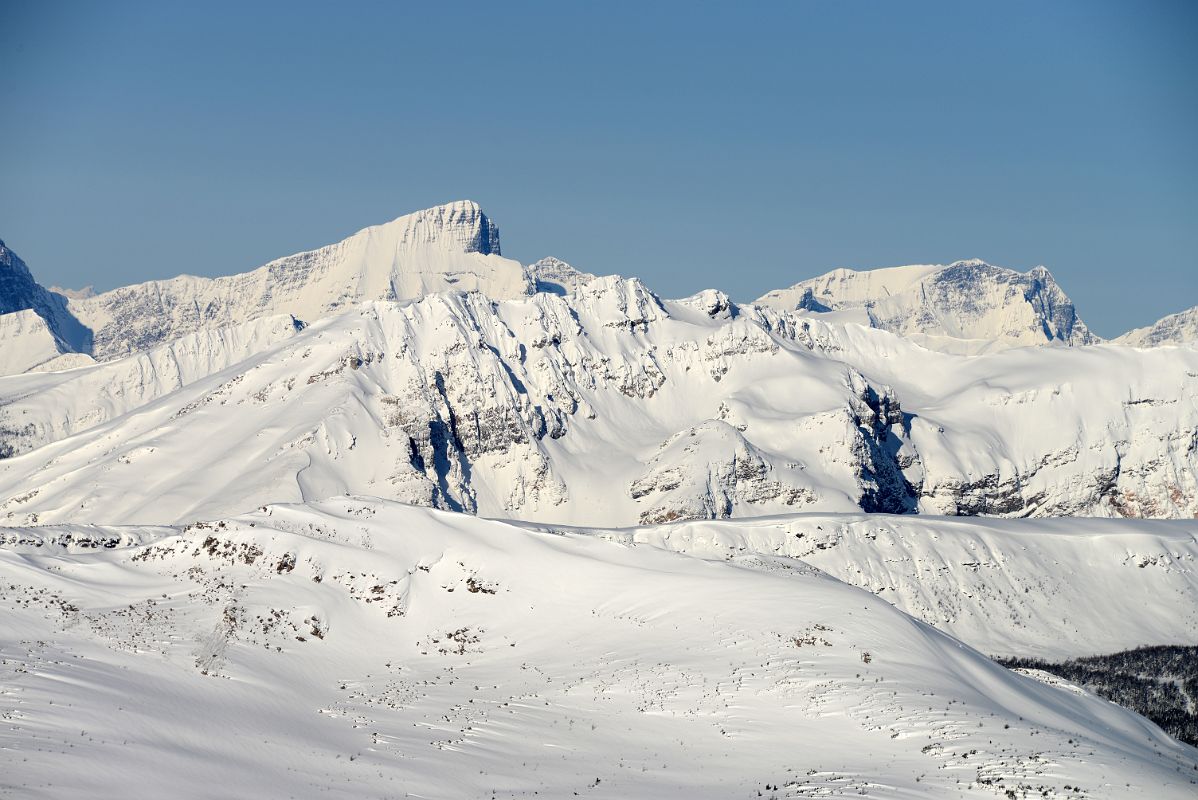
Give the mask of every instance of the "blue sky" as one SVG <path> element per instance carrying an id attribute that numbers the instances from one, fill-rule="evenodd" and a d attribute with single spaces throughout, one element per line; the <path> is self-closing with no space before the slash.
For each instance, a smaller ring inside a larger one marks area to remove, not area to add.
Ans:
<path id="1" fill-rule="evenodd" d="M 0 237 L 25 258 L 42 283 L 104 288 L 177 273 L 227 274 L 342 238 L 362 227 L 451 199 L 476 199 L 501 227 L 505 254 L 527 262 L 551 253 L 587 270 L 639 275 L 664 295 L 679 296 L 714 285 L 742 301 L 837 266 L 870 267 L 978 258 L 1021 269 L 1047 264 L 1097 333 L 1110 336 L 1198 302 L 1198 4 L 1188 2 L 732 3 L 64 3 L 5 0 L 0 7 Z"/>

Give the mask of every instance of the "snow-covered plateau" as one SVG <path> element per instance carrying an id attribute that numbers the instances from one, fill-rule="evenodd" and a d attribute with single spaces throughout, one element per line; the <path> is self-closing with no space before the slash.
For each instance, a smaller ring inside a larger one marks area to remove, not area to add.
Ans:
<path id="1" fill-rule="evenodd" d="M 1192 310 L 1103 343 L 1044 267 L 1021 273 L 977 261 L 831 273 L 741 304 L 716 289 L 667 300 L 636 278 L 591 275 L 553 257 L 525 266 L 500 255 L 499 230 L 474 202 L 421 211 L 237 276 L 156 281 L 97 294 L 43 288 L 12 250 L 0 250 L 0 797 L 806 797 L 1189 798 L 1198 793 L 1198 752 L 1135 714 L 1048 673 L 1014 673 L 989 656 L 1060 660 L 1156 645 L 1198 645 L 1198 350 Z"/>

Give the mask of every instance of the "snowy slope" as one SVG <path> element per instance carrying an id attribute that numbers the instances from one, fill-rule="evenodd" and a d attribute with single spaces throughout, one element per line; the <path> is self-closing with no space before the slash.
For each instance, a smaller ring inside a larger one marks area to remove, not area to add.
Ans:
<path id="1" fill-rule="evenodd" d="M 651 545 L 709 559 L 738 559 L 752 554 L 798 558 L 848 583 L 870 591 L 908 613 L 991 655 L 1059 660 L 1165 644 L 1193 644 L 1198 627 L 1198 523 L 1191 521 L 1098 520 L 1092 519 L 1010 520 L 844 514 L 836 515 L 804 514 L 733 521 L 700 521 L 592 533 L 617 542 Z"/>
<path id="2" fill-rule="evenodd" d="M 538 533 L 474 518 L 348 498 L 311 507 L 271 507 L 246 517 L 179 530 L 52 527 L 7 532 L 0 558 L 0 593 L 6 622 L 0 641 L 0 745 L 5 793 L 24 798 L 213 796 L 267 797 L 497 797 L 688 798 L 852 796 L 1020 798 L 1193 797 L 1198 752 L 1175 742 L 1140 717 L 1067 686 L 1050 686 L 1006 670 L 883 601 L 792 559 L 751 555 L 713 561 L 586 536 Z"/>
<path id="3" fill-rule="evenodd" d="M 296 331 L 287 316 L 209 332 L 132 357 L 64 373 L 0 378 L 0 443 L 13 457 L 0 461 L 0 519 L 9 524 L 45 521 L 168 523 L 239 513 L 268 502 L 316 500 L 350 491 L 497 517 L 603 525 L 821 510 L 1053 516 L 1190 517 L 1197 513 L 1198 351 L 1181 348 L 1022 348 L 970 359 L 933 352 L 886 332 L 733 304 L 718 291 L 664 302 L 637 280 L 595 278 L 566 297 L 547 293 L 499 303 L 478 294 L 434 294 L 406 304 L 375 302 Z"/>
<path id="4" fill-rule="evenodd" d="M 54 334 L 46 320 L 32 309 L 23 309 L 0 315 L 0 341 L 3 345 L 0 349 L 0 374 L 11 374 L 23 372 L 54 360 L 63 354 L 61 342 Z"/>
<path id="5" fill-rule="evenodd" d="M 1198 306 L 1164 317 L 1150 326 L 1133 330 L 1113 340 L 1117 343 L 1138 347 L 1150 347 L 1162 345 L 1192 345 L 1198 342 Z"/>
<path id="6" fill-rule="evenodd" d="M 8 313 L 0 315 L 0 352 L 23 369 L 70 371 L 0 378 L 0 521 L 171 522 L 243 512 L 267 502 L 311 500 L 352 491 L 493 516 L 569 523 L 614 525 L 820 510 L 1014 516 L 1190 517 L 1198 514 L 1198 355 L 1190 348 L 1138 349 L 1115 346 L 1016 348 L 1036 326 L 1057 344 L 1091 340 L 1067 299 L 1043 269 L 1021 274 L 976 262 L 864 272 L 838 271 L 775 295 L 769 303 L 799 310 L 737 305 L 714 289 L 677 301 L 662 300 L 638 280 L 588 275 L 555 258 L 525 268 L 498 255 L 498 231 L 476 205 L 465 201 L 403 217 L 330 246 L 230 278 L 183 278 L 71 299 L 69 309 L 91 324 L 102 359 L 133 347 L 137 353 L 96 364 L 63 344 L 48 322 L 67 300 L 38 287 L 18 258 L 6 252 Z M 921 347 L 935 334 L 965 350 L 998 349 L 995 353 L 965 358 Z"/>
<path id="7" fill-rule="evenodd" d="M 825 508 L 858 509 L 862 496 L 883 505 L 893 482 L 903 480 L 890 451 L 878 443 L 898 418 L 878 419 L 867 403 L 884 407 L 885 396 L 844 363 L 817 356 L 805 345 L 771 335 L 746 319 L 714 319 L 686 304 L 671 304 L 673 313 L 637 281 L 600 279 L 580 292 L 575 306 L 552 294 L 499 305 L 480 295 L 433 295 L 407 305 L 375 303 L 288 335 L 242 362 L 211 357 L 192 372 L 215 369 L 209 376 L 182 387 L 175 373 L 180 354 L 159 352 L 54 376 L 22 376 L 0 380 L 0 391 L 18 396 L 0 412 L 0 427 L 17 432 L 9 446 L 29 452 L 0 462 L 0 483 L 7 519 L 171 522 L 242 511 L 266 502 L 317 499 L 351 491 L 491 515 L 596 521 L 595 504 L 604 503 L 599 520 L 635 521 L 643 512 L 658 516 L 678 498 L 663 486 L 633 495 L 628 487 L 646 471 L 645 462 L 681 429 L 717 415 L 735 419 L 738 393 L 757 395 L 765 375 L 783 365 L 797 394 L 767 410 L 780 437 L 770 448 L 771 482 L 803 491 L 762 494 L 729 487 L 738 514 L 776 512 L 821 499 Z M 120 399 L 145 398 L 134 410 L 121 414 L 111 400 L 99 409 L 86 398 L 129 381 Z M 59 438 L 68 427 L 45 413 L 68 403 L 75 436 Z M 700 406 L 678 413 L 701 391 L 711 393 Z M 824 463 L 820 470 L 804 470 L 795 459 Z M 692 459 L 685 469 L 707 472 L 708 464 Z M 209 337 L 196 345 L 228 346 Z M 52 387 L 53 398 L 34 386 Z"/>
<path id="8" fill-rule="evenodd" d="M 1038 266 L 1025 274 L 972 259 L 947 265 L 921 265 L 862 271 L 840 269 L 764 295 L 757 303 L 779 309 L 800 309 L 815 313 L 861 309 L 869 325 L 905 336 L 927 347 L 953 353 L 970 354 L 1014 347 L 1055 344 L 1080 345 L 1099 341 L 1078 317 L 1073 304 L 1045 268 Z"/>
<path id="9" fill-rule="evenodd" d="M 72 370 L 41 374 L 16 375 L 0 378 L 4 406 L 0 411 L 0 454 L 10 456 L 71 435 L 135 411 L 150 402 L 258 354 L 271 345 L 295 335 L 301 329 L 290 316 L 265 318 L 241 325 L 202 331 L 138 354 L 89 369 L 70 369 L 89 365 L 68 363 L 69 358 L 92 359 L 79 354 L 63 355 L 46 365 Z"/>
<path id="10" fill-rule="evenodd" d="M 1198 512 L 1195 456 L 1198 452 L 1198 365 L 1192 352 L 1181 349 L 1146 351 L 1107 345 L 1078 348 L 1016 348 L 985 357 L 963 358 L 929 353 L 921 359 L 908 342 L 845 326 L 845 352 L 869 365 L 862 370 L 873 381 L 891 385 L 902 406 L 913 414 L 911 439 L 926 476 L 921 488 L 921 510 L 928 513 L 1057 516 L 1193 517 Z"/>

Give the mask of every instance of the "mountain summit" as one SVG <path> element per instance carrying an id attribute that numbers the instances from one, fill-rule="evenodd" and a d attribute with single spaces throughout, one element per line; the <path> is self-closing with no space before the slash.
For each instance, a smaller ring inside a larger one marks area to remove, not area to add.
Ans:
<path id="1" fill-rule="evenodd" d="M 1132 330 L 1115 339 L 1115 343 L 1139 347 L 1150 347 L 1162 345 L 1183 345 L 1198 342 L 1198 305 L 1186 310 L 1166 316 L 1149 326 Z"/>
<path id="2" fill-rule="evenodd" d="M 917 265 L 862 271 L 841 268 L 760 297 L 757 303 L 782 310 L 801 309 L 814 312 L 844 311 L 861 323 L 911 338 L 932 349 L 967 354 L 1032 345 L 1080 345 L 1100 342 L 1079 318 L 1072 302 L 1044 266 L 1022 273 L 974 259 L 943 265 Z"/>
<path id="3" fill-rule="evenodd" d="M 460 200 L 409 214 L 359 231 L 339 242 L 281 258 L 245 273 L 213 278 L 184 275 L 122 287 L 100 294 L 47 289 L 38 284 L 22 261 L 0 241 L 0 375 L 37 370 L 57 370 L 134 354 L 189 336 L 267 318 L 290 316 L 301 324 L 340 314 L 362 303 L 378 300 L 406 302 L 439 292 L 476 291 L 497 302 L 543 293 L 571 296 L 592 284 L 597 278 L 551 256 L 526 266 L 502 256 L 499 229 L 475 201 Z M 1071 300 L 1043 266 L 1021 273 L 976 259 L 944 265 L 920 265 L 861 271 L 841 268 L 760 297 L 756 304 L 800 316 L 821 315 L 829 322 L 854 322 L 903 336 L 931 350 L 968 355 L 1026 346 L 1095 344 L 1101 342 L 1081 321 Z M 1193 339 L 1192 312 L 1163 320 L 1155 329 L 1129 333 L 1116 343 L 1149 345 Z"/>
<path id="4" fill-rule="evenodd" d="M 464 200 L 453 202 L 400 217 L 390 222 L 368 230 L 394 229 L 398 245 L 406 247 L 441 246 L 449 250 L 486 255 L 501 255 L 499 229 L 474 201 Z"/>
<path id="5" fill-rule="evenodd" d="M 70 311 L 94 333 L 93 357 L 104 360 L 136 352 L 201 330 L 237 324 L 268 316 L 290 314 L 299 320 L 311 321 L 344 311 L 358 303 L 373 300 L 408 300 L 443 290 L 477 290 L 499 300 L 529 294 L 531 285 L 520 264 L 500 256 L 499 230 L 473 201 L 460 201 L 402 216 L 392 221 L 361 230 L 341 242 L 278 259 L 247 273 L 215 278 L 184 276 L 123 287 L 88 298 L 69 301 Z"/>
<path id="6" fill-rule="evenodd" d="M 25 371 L 43 365 L 64 353 L 85 352 L 91 347 L 91 334 L 67 310 L 67 298 L 43 287 L 37 283 L 21 258 L 0 240 L 0 374 Z"/>

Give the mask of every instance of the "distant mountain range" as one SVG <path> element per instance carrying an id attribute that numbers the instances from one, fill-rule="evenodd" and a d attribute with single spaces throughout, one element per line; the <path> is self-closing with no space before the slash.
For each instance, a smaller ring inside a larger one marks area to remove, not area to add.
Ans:
<path id="1" fill-rule="evenodd" d="M 361 231 L 336 244 L 279 259 L 250 272 L 215 278 L 184 276 L 123 287 L 102 293 L 41 288 L 18 257 L 0 243 L 0 374 L 75 366 L 92 359 L 104 362 L 194 333 L 285 313 L 309 323 L 370 300 L 404 301 L 443 291 L 478 291 L 498 301 L 544 292 L 568 293 L 594 277 L 551 257 L 525 267 L 501 255 L 499 230 L 475 202 L 461 201 L 421 211 Z M 972 260 L 946 265 L 920 265 L 861 271 L 840 269 L 764 295 L 756 303 L 772 308 L 822 314 L 899 334 L 929 349 L 966 355 L 1028 345 L 1088 345 L 1103 341 L 1089 331 L 1066 294 L 1043 266 L 1024 273 Z M 1198 338 L 1198 309 L 1190 309 L 1113 341 L 1136 346 L 1185 343 Z"/>
<path id="2" fill-rule="evenodd" d="M 1022 274 L 974 261 L 863 272 L 836 271 L 743 305 L 712 289 L 681 300 L 663 300 L 636 278 L 595 277 L 554 258 L 525 267 L 500 255 L 498 230 L 476 204 L 460 202 L 409 215 L 332 245 L 229 278 L 176 278 L 75 299 L 41 289 L 7 250 L 11 290 L 0 331 L 17 331 L 0 352 L 49 356 L 40 369 L 98 362 L 89 367 L 0 378 L 0 513 L 0 521 L 176 522 L 350 492 L 493 516 L 587 524 L 631 524 L 815 510 L 968 515 L 1189 517 L 1197 514 L 1198 347 L 1141 349 L 1097 342 L 1045 269 Z"/>

